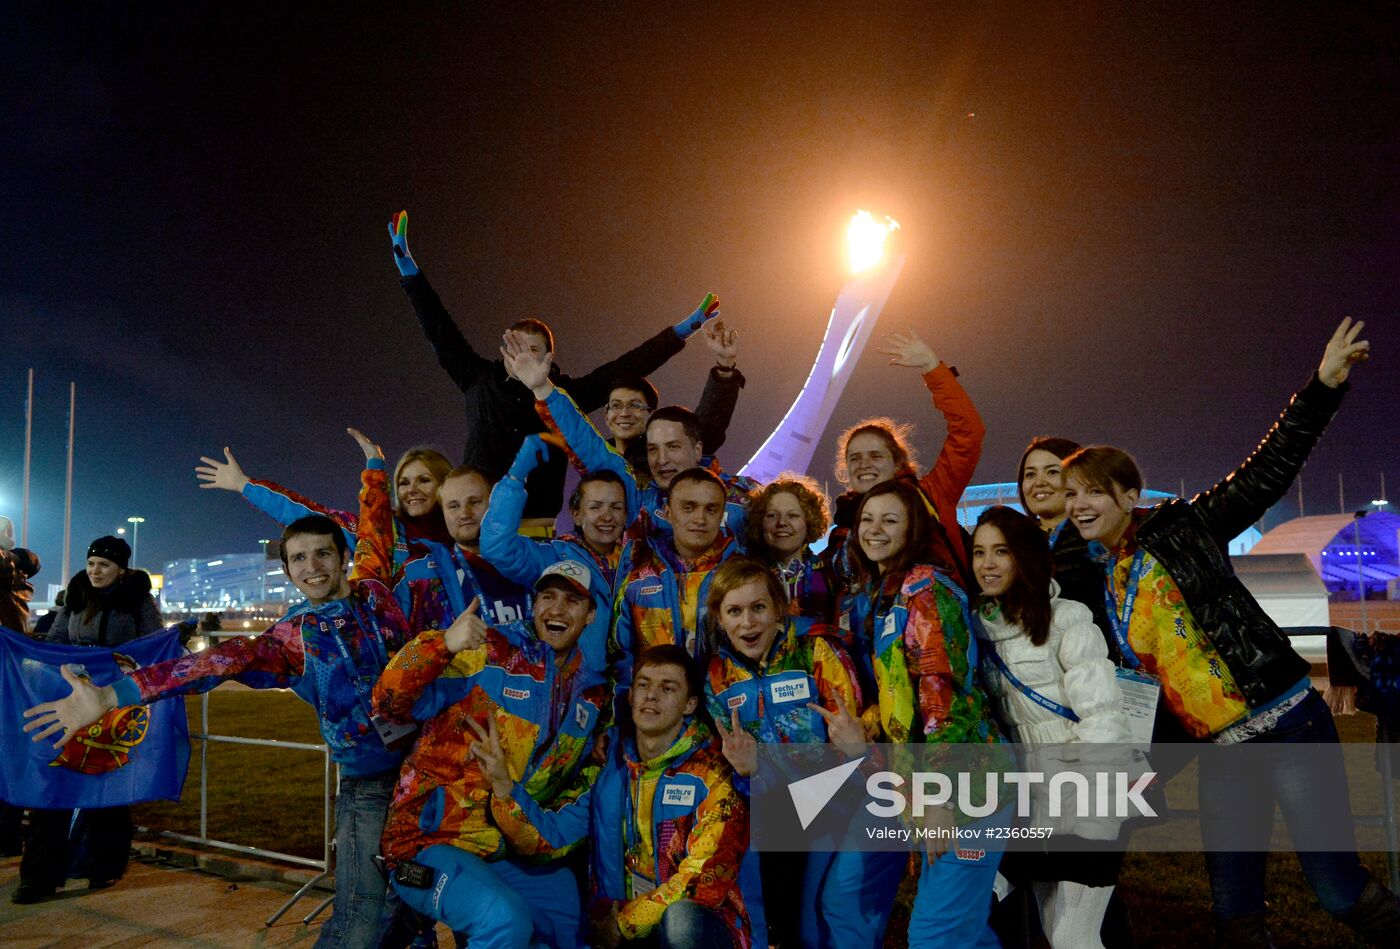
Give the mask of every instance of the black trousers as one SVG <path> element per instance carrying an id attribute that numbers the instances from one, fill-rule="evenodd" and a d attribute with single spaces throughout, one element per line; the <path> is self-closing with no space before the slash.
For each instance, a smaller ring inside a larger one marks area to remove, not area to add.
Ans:
<path id="1" fill-rule="evenodd" d="M 128 806 L 82 810 L 70 840 L 69 830 L 74 811 L 66 809 L 30 809 L 20 870 L 20 884 L 41 888 L 62 887 L 70 873 L 70 862 L 76 853 L 81 859 L 80 865 L 73 868 L 73 875 L 96 881 L 112 881 L 120 878 L 126 870 L 134 828 Z"/>

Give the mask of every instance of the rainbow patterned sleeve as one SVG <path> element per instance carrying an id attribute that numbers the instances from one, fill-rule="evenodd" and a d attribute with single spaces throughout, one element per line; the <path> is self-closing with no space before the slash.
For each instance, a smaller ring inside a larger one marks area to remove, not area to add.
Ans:
<path id="1" fill-rule="evenodd" d="M 955 699 L 956 681 L 946 628 L 949 618 L 943 599 L 952 600 L 952 606 L 960 611 L 959 604 L 935 583 L 912 595 L 907 602 L 908 614 L 903 636 L 909 674 L 916 684 L 917 700 L 926 736 L 936 735 L 946 724 Z M 959 619 L 954 628 L 963 625 Z"/>
<path id="2" fill-rule="evenodd" d="M 503 799 L 492 794 L 490 803 L 493 819 L 513 852 L 527 856 L 560 856 L 575 849 L 587 840 L 591 817 L 591 789 L 600 769 L 595 765 L 581 770 L 572 784 L 552 800 L 548 809 L 541 807 L 518 782 L 511 797 Z"/>
<path id="3" fill-rule="evenodd" d="M 387 488 L 387 475 L 382 459 L 370 459 L 362 472 L 359 500 L 360 507 L 351 580 L 376 579 L 392 587 L 394 570 L 394 550 L 393 523 Z"/>
<path id="4" fill-rule="evenodd" d="M 414 719 L 414 706 L 429 686 L 453 660 L 453 654 L 447 649 L 444 630 L 428 630 L 413 639 L 395 654 L 376 682 L 372 695 L 372 706 L 375 714 L 394 721 L 406 722 Z"/>
<path id="5" fill-rule="evenodd" d="M 685 852 L 674 873 L 655 889 L 624 903 L 619 909 L 618 924 L 624 938 L 631 940 L 644 938 L 656 930 L 667 907 L 683 899 L 689 899 L 706 908 L 731 907 L 738 892 L 737 873 L 747 848 L 748 834 L 748 812 L 742 796 L 733 787 L 728 768 L 717 755 L 705 777 L 708 793 L 697 809 L 695 821 L 685 838 Z"/>
<path id="6" fill-rule="evenodd" d="M 835 711 L 839 705 L 844 705 L 853 717 L 860 717 L 862 710 L 862 697 L 855 668 L 848 654 L 839 643 L 825 636 L 816 636 L 813 641 L 812 652 L 812 673 L 817 682 L 822 706 L 830 711 Z"/>
<path id="7" fill-rule="evenodd" d="M 304 653 L 299 621 L 293 619 L 280 622 L 259 636 L 233 638 L 195 653 L 135 670 L 128 679 L 139 691 L 141 704 L 176 695 L 206 693 L 225 681 L 234 680 L 254 688 L 288 688 L 304 671 Z M 128 700 L 123 704 L 139 704 Z"/>

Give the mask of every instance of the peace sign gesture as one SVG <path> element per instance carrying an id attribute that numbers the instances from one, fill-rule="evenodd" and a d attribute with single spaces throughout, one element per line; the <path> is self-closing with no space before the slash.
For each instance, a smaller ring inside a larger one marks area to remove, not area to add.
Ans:
<path id="1" fill-rule="evenodd" d="M 1364 321 L 1352 322 L 1351 317 L 1343 319 L 1328 342 L 1318 372 L 1319 381 L 1333 389 L 1345 382 L 1352 366 L 1369 358 L 1370 346 L 1369 341 L 1356 339 L 1365 327 Z"/>
<path id="2" fill-rule="evenodd" d="M 472 718 L 467 719 L 468 726 L 476 736 L 477 740 L 471 749 L 471 753 L 480 763 L 482 771 L 492 785 L 492 793 L 498 798 L 508 798 L 511 794 L 515 783 L 508 770 L 496 725 L 494 714 L 488 712 L 487 718 L 488 728 L 483 728 Z"/>
<path id="3" fill-rule="evenodd" d="M 836 711 L 832 712 L 817 703 L 809 703 L 808 707 L 821 716 L 826 721 L 828 741 L 847 754 L 854 755 L 863 753 L 866 743 L 865 729 L 861 722 L 852 716 L 844 703 L 838 702 Z"/>
<path id="4" fill-rule="evenodd" d="M 739 775 L 751 776 L 757 771 L 757 742 L 742 726 L 737 708 L 731 710 L 731 725 L 728 731 L 719 719 L 715 719 L 715 726 L 720 736 L 722 745 L 721 749 L 724 756 Z"/>

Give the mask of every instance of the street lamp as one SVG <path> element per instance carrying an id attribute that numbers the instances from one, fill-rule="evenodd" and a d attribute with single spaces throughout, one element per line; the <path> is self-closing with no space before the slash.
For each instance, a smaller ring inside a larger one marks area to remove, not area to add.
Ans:
<path id="1" fill-rule="evenodd" d="M 125 520 L 133 525 L 132 532 L 132 549 L 131 566 L 134 568 L 137 564 L 137 551 L 139 540 L 139 526 L 145 522 L 145 518 L 138 516 L 131 516 Z"/>

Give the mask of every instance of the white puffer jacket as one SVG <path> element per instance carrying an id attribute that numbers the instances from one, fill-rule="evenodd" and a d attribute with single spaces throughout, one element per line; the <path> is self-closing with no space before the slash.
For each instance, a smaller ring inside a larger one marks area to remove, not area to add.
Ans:
<path id="1" fill-rule="evenodd" d="M 1089 609 L 1079 602 L 1058 598 L 1059 586 L 1051 581 L 1052 622 L 1045 644 L 1036 647 L 1020 626 L 1009 623 L 999 610 L 991 617 L 984 608 L 977 611 L 981 637 L 989 640 L 1012 673 L 1024 684 L 1079 716 L 1077 724 L 1047 709 L 1026 696 L 989 664 L 984 668 L 987 690 L 997 703 L 1004 721 L 1012 727 L 1014 740 L 1027 744 L 1086 742 L 1129 742 L 1129 725 L 1122 708 L 1123 699 L 1102 633 L 1094 623 Z"/>

